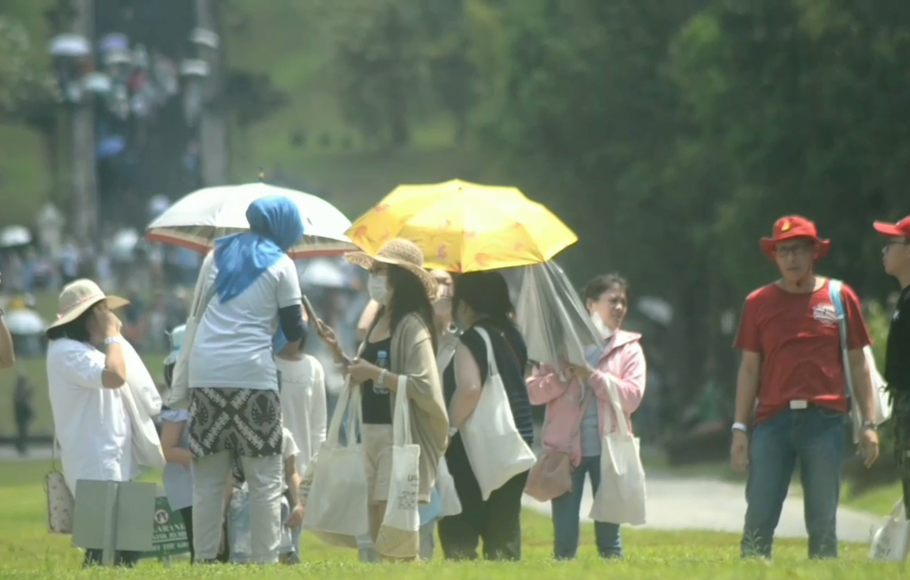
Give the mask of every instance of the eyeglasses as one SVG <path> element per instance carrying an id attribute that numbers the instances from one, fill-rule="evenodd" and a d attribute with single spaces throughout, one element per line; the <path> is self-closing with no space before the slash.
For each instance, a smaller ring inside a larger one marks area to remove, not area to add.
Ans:
<path id="1" fill-rule="evenodd" d="M 905 240 L 887 240 L 883 248 L 883 252 L 887 252 L 890 247 L 896 245 L 901 245 L 905 246 L 910 244 L 910 240 L 903 239 Z"/>
<path id="2" fill-rule="evenodd" d="M 780 247 L 775 248 L 775 253 L 781 257 L 787 257 L 791 255 L 798 257 L 803 257 L 808 255 L 813 250 L 814 246 L 810 244 L 802 244 L 800 245 Z"/>

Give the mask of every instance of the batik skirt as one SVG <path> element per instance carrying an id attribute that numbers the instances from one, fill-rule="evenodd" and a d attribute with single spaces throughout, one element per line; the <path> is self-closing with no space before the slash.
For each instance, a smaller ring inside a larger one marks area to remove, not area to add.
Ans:
<path id="1" fill-rule="evenodd" d="M 189 449 L 197 458 L 227 451 L 235 461 L 240 457 L 262 457 L 282 455 L 282 428 L 280 399 L 278 391 L 232 388 L 193 388 L 191 392 L 189 431 Z"/>

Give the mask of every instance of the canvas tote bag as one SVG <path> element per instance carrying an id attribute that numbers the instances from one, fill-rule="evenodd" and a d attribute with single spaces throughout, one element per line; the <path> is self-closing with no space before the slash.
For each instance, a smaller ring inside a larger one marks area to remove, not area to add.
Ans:
<path id="1" fill-rule="evenodd" d="M 150 417 L 156 417 L 161 413 L 162 401 L 155 382 L 142 359 L 135 349 L 127 340 L 123 340 L 121 346 L 123 350 L 126 364 L 127 376 L 127 384 L 137 405 Z"/>
<path id="2" fill-rule="evenodd" d="M 56 459 L 56 454 L 58 443 L 54 436 L 52 450 L 51 469 L 45 479 L 45 490 L 47 499 L 48 527 L 50 533 L 72 535 L 74 510 L 74 498 L 68 487 L 63 473 L 57 468 Z"/>
<path id="3" fill-rule="evenodd" d="M 486 344 L 489 373 L 474 411 L 459 431 L 472 469 L 481 490 L 483 501 L 489 499 L 490 495 L 514 477 L 532 468 L 536 462 L 536 456 L 517 430 L 505 388 L 497 367 L 490 337 L 484 328 L 475 328 Z"/>
<path id="4" fill-rule="evenodd" d="M 420 455 L 420 446 L 413 443 L 410 428 L 410 407 L 407 395 L 407 376 L 399 375 L 393 419 L 393 439 L 391 473 L 388 499 L 384 516 L 374 547 L 375 551 L 382 556 L 404 559 L 413 559 L 419 555 L 419 533 L 420 519 L 418 507 L 418 499 L 420 487 L 419 459 Z"/>
<path id="5" fill-rule="evenodd" d="M 604 434 L 600 461 L 601 473 L 600 485 L 594 500 L 589 517 L 596 521 L 623 524 L 641 525 L 645 523 L 646 500 L 645 474 L 640 458 L 639 439 L 631 434 L 630 426 L 619 403 L 619 395 L 613 380 L 607 380 L 607 388 L 618 429 Z"/>
<path id="6" fill-rule="evenodd" d="M 895 505 L 890 516 L 884 521 L 882 526 L 875 532 L 871 543 L 870 558 L 877 561 L 884 561 L 901 562 L 905 561 L 908 553 L 908 543 L 910 543 L 910 522 L 906 519 L 903 500 L 901 498 Z"/>
<path id="7" fill-rule="evenodd" d="M 448 469 L 445 457 L 441 457 L 437 481 L 437 489 L 440 497 L 441 507 L 440 518 L 458 515 L 462 512 L 462 506 L 455 485 L 454 479 Z"/>
<path id="8" fill-rule="evenodd" d="M 183 346 L 173 368 L 170 388 L 166 398 L 167 406 L 173 409 L 188 409 L 190 404 L 189 381 L 189 358 L 194 345 L 198 324 L 216 291 L 215 284 L 212 283 L 206 286 L 214 261 L 213 253 L 209 253 L 204 260 L 199 276 L 194 294 L 194 302 L 190 310 L 185 329 Z"/>
<path id="9" fill-rule="evenodd" d="M 368 484 L 362 447 L 356 438 L 362 422 L 362 412 L 359 388 L 352 388 L 347 381 L 335 408 L 325 441 L 320 447 L 315 459 L 310 463 L 301 486 L 304 496 L 302 500 L 306 508 L 302 528 L 311 531 L 327 544 L 340 547 L 358 548 L 357 536 L 369 533 L 368 504 Z M 340 445 L 339 438 L 345 410 L 350 412 L 345 445 Z"/>

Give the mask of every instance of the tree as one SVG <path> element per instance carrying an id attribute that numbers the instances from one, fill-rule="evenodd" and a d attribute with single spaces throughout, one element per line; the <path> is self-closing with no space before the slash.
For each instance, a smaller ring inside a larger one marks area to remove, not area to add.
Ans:
<path id="1" fill-rule="evenodd" d="M 0 16 L 0 115 L 9 116 L 21 111 L 23 106 L 48 101 L 56 96 L 56 84 L 52 75 L 37 64 L 26 29 L 17 21 Z"/>

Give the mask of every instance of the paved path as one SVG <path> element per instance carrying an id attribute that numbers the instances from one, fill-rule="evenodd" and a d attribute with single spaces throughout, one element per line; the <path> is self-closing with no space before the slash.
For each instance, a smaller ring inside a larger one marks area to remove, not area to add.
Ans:
<path id="1" fill-rule="evenodd" d="M 746 506 L 743 485 L 709 478 L 687 478 L 661 474 L 647 477 L 647 524 L 642 528 L 662 530 L 697 530 L 741 533 Z M 842 507 L 838 513 L 838 534 L 841 541 L 870 542 L 872 526 L 878 526 L 881 518 Z M 785 503 L 776 537 L 805 538 L 802 497 L 795 497 L 792 493 Z M 546 515 L 550 514 L 550 503 L 541 503 L 525 495 L 523 501 L 524 506 Z M 586 485 L 581 511 L 586 521 L 591 507 L 592 497 L 590 486 Z"/>

